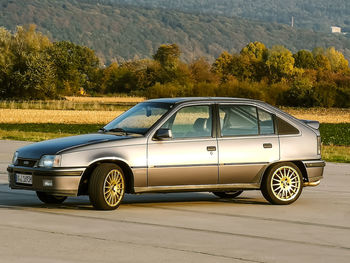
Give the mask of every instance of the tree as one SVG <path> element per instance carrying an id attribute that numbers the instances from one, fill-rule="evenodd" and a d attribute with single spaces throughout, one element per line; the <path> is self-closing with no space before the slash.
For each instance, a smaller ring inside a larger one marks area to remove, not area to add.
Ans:
<path id="1" fill-rule="evenodd" d="M 29 54 L 26 61 L 26 70 L 22 73 L 16 71 L 13 75 L 13 83 L 18 88 L 12 91 L 13 96 L 17 98 L 34 99 L 46 99 L 50 98 L 52 99 L 57 97 L 55 81 L 56 81 L 56 77 L 53 64 L 50 59 L 47 53 L 43 52 L 38 52 Z"/>
<path id="2" fill-rule="evenodd" d="M 295 67 L 299 68 L 308 69 L 314 69 L 315 67 L 315 61 L 313 55 L 310 51 L 305 50 L 301 50 L 294 54 L 293 56 L 295 60 Z"/>
<path id="3" fill-rule="evenodd" d="M 6 97 L 9 92 L 10 88 L 10 78 L 13 66 L 13 54 L 10 49 L 11 41 L 11 33 L 4 28 L 0 27 L 0 95 L 2 98 Z"/>
<path id="4" fill-rule="evenodd" d="M 196 60 L 189 65 L 189 69 L 191 73 L 191 78 L 197 83 L 217 83 L 218 79 L 216 75 L 211 71 L 211 65 L 203 58 L 201 58 Z"/>
<path id="5" fill-rule="evenodd" d="M 279 81 L 283 78 L 287 78 L 291 76 L 294 72 L 294 59 L 292 54 L 289 50 L 282 46 L 275 46 L 269 50 L 268 54 L 268 58 L 266 62 L 266 64 L 268 67 L 270 72 L 271 80 L 274 82 Z"/>
<path id="6" fill-rule="evenodd" d="M 176 68 L 178 64 L 180 55 L 180 50 L 177 44 L 173 44 L 167 45 L 164 44 L 159 47 L 157 51 L 154 55 L 153 58 L 160 63 L 160 65 L 166 69 L 172 70 Z"/>
<path id="7" fill-rule="evenodd" d="M 266 61 L 268 54 L 268 50 L 263 43 L 256 41 L 257 42 L 252 42 L 250 43 L 241 50 L 240 54 L 248 57 L 255 61 Z"/>
<path id="8" fill-rule="evenodd" d="M 48 51 L 55 66 L 57 77 L 57 86 L 60 93 L 70 95 L 79 93 L 81 88 L 88 92 L 94 90 L 94 85 L 98 84 L 94 82 L 98 69 L 99 60 L 91 49 L 66 41 L 61 41 L 53 44 L 53 46 Z"/>
<path id="9" fill-rule="evenodd" d="M 321 70 L 331 70 L 331 65 L 329 60 L 325 55 L 321 54 L 317 54 L 314 58 L 315 66 L 316 69 Z"/>
<path id="10" fill-rule="evenodd" d="M 266 61 L 268 57 L 268 50 L 263 43 L 259 42 L 251 42 L 245 47 L 241 50 L 240 55 L 243 68 L 240 70 L 244 73 L 241 75 L 246 77 L 242 79 L 250 79 L 256 81 L 261 81 L 266 75 L 267 77 L 268 70 L 266 65 Z"/>
<path id="11" fill-rule="evenodd" d="M 55 82 L 56 77 L 53 69 L 53 65 L 47 52 L 47 50 L 52 44 L 47 37 L 36 31 L 35 25 L 30 25 L 26 27 L 18 27 L 15 33 L 11 38 L 9 46 L 9 50 L 12 56 L 11 74 L 7 77 L 8 84 L 6 92 L 6 97 L 12 98 L 31 99 L 39 99 L 54 98 L 57 96 Z"/>
<path id="12" fill-rule="evenodd" d="M 349 62 L 345 59 L 343 54 L 335 49 L 334 47 L 330 47 L 325 51 L 325 55 L 329 60 L 331 68 L 332 71 L 337 72 L 347 70 Z"/>
<path id="13" fill-rule="evenodd" d="M 212 71 L 223 76 L 225 76 L 229 75 L 231 70 L 230 69 L 233 57 L 231 54 L 226 51 L 224 51 L 215 61 L 212 66 Z"/>

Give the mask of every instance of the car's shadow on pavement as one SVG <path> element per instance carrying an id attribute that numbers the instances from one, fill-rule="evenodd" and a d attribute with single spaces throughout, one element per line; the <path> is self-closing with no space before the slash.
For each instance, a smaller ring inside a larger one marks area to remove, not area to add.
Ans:
<path id="1" fill-rule="evenodd" d="M 240 205 L 244 204 L 257 205 L 269 205 L 269 203 L 260 198 L 254 198 L 242 196 L 231 199 L 220 198 L 208 193 L 179 193 L 175 194 L 154 194 L 134 195 L 126 194 L 120 207 L 131 207 L 135 206 L 149 207 L 153 207 L 159 204 L 163 205 L 176 206 L 182 205 L 185 206 L 192 205 L 194 206 L 203 204 L 208 205 L 212 204 L 215 205 L 219 203 L 224 204 L 235 204 Z M 10 192 L 5 194 L 5 198 L 0 198 L 0 205 L 4 207 L 23 208 L 34 208 L 41 209 L 39 208 L 56 209 L 79 210 L 95 210 L 90 203 L 88 196 L 74 197 L 69 197 L 63 204 L 44 204 L 37 200 L 36 196 L 30 192 L 25 194 L 21 193 L 14 195 L 15 192 Z"/>

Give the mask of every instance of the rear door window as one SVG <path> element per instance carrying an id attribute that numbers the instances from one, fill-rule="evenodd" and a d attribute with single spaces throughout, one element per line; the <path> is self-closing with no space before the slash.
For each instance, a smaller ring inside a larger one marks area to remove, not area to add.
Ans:
<path id="1" fill-rule="evenodd" d="M 274 123 L 273 115 L 259 108 L 258 109 L 259 127 L 261 136 L 262 135 L 264 135 L 275 134 Z"/>
<path id="2" fill-rule="evenodd" d="M 221 135 L 224 136 L 232 136 L 253 135 L 258 135 L 258 119 L 257 114 L 256 107 L 251 106 L 239 105 L 220 105 L 219 108 L 220 113 L 220 117 Z"/>
<path id="3" fill-rule="evenodd" d="M 246 105 L 219 105 L 220 126 L 221 130 L 221 136 L 225 137 L 228 136 L 239 136 L 260 135 L 264 135 L 275 134 L 274 119 L 273 115 L 261 109 L 254 106 Z"/>

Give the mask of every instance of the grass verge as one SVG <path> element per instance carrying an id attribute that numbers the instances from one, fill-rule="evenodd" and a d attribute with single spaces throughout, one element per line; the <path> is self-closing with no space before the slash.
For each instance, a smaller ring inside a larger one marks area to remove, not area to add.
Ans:
<path id="1" fill-rule="evenodd" d="M 99 124 L 62 124 L 42 123 L 44 124 L 36 123 L 14 124 L 10 123 L 4 124 L 0 123 L 0 139 L 14 140 L 31 141 L 39 141 L 56 138 L 76 135 L 96 132 L 100 128 L 104 126 Z"/>
<path id="2" fill-rule="evenodd" d="M 331 162 L 335 162 L 350 163 L 350 146 L 340 146 L 328 145 L 324 145 L 322 148 L 322 158 L 327 161 Z"/>
<path id="3" fill-rule="evenodd" d="M 323 145 L 337 145 L 350 146 L 350 123 L 321 123 L 320 126 L 320 130 L 322 142 Z"/>

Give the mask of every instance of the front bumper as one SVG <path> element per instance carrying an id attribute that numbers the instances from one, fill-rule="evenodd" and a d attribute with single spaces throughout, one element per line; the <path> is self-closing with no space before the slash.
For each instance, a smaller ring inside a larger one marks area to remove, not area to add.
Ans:
<path id="1" fill-rule="evenodd" d="M 52 169 L 39 168 L 23 167 L 10 165 L 7 169 L 9 181 L 9 185 L 11 189 L 18 189 L 38 191 L 46 192 L 54 195 L 71 196 L 77 196 L 81 177 L 84 172 L 86 168 L 50 168 Z M 32 175 L 32 185 L 25 184 L 16 183 L 16 173 Z M 52 180 L 52 186 L 44 186 L 43 180 Z"/>
<path id="2" fill-rule="evenodd" d="M 307 174 L 308 180 L 305 185 L 306 186 L 316 186 L 320 183 L 319 182 L 323 177 L 324 168 L 326 164 L 325 163 L 323 160 L 311 160 L 307 161 L 303 161 Z"/>

